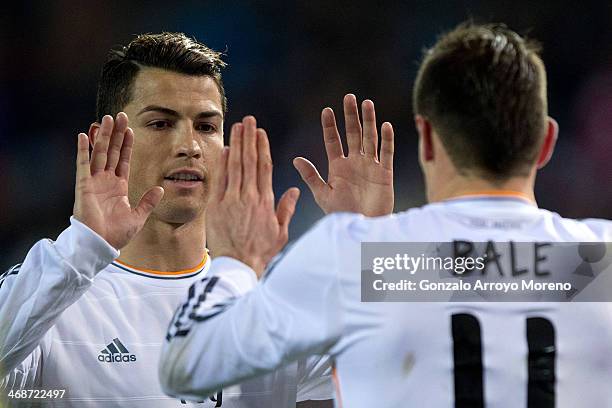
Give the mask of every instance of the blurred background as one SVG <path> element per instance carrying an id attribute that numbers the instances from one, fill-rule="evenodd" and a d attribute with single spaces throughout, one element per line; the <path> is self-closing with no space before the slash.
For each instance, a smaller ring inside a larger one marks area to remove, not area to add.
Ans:
<path id="1" fill-rule="evenodd" d="M 254 114 L 271 137 L 275 170 L 275 187 L 279 193 L 290 186 L 299 186 L 303 192 L 291 230 L 292 239 L 298 236 L 322 215 L 290 161 L 298 155 L 311 159 L 325 176 L 327 169 L 320 127 L 320 110 L 327 105 L 340 113 L 343 94 L 353 91 L 360 101 L 368 97 L 375 102 L 379 122 L 392 121 L 396 132 L 396 212 L 426 202 L 417 161 L 416 138 L 412 117 L 411 100 L 412 85 L 423 47 L 432 45 L 438 34 L 471 17 L 478 22 L 500 22 L 543 43 L 543 57 L 548 70 L 550 114 L 560 122 L 560 138 L 553 161 L 539 174 L 536 196 L 540 205 L 570 217 L 612 217 L 612 14 L 612 2 L 604 0 L 562 1 L 429 1 L 377 2 L 353 1 L 263 2 L 151 1 L 147 2 L 58 0 L 50 2 L 5 2 L 0 13 L 0 270 L 21 261 L 31 244 L 44 237 L 54 238 L 67 226 L 72 212 L 76 135 L 94 121 L 96 82 L 108 50 L 144 32 L 181 31 L 218 50 L 225 50 L 228 66 L 223 75 L 230 106 L 225 128 L 248 114 Z"/>

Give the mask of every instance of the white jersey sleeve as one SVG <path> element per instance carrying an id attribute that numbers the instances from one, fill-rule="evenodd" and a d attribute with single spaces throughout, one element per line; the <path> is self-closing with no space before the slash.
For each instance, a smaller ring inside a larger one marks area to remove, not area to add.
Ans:
<path id="1" fill-rule="evenodd" d="M 71 217 L 71 226 L 61 233 L 55 242 L 45 239 L 38 242 L 31 248 L 22 264 L 8 270 L 0 279 L 0 384 L 5 388 L 14 385 L 30 385 L 37 376 L 37 369 L 43 352 L 40 345 L 45 335 L 66 308 L 72 304 L 88 289 L 95 274 L 112 262 L 120 253 L 88 227 Z"/>
<path id="2" fill-rule="evenodd" d="M 274 370 L 291 360 L 314 354 L 324 354 L 338 339 L 342 331 L 340 293 L 336 271 L 334 215 L 322 221 L 299 240 L 252 291 L 238 299 L 234 298 L 201 310 L 198 299 L 206 299 L 216 285 L 223 287 L 230 284 L 224 275 L 229 272 L 246 276 L 255 276 L 253 271 L 245 265 L 229 258 L 219 257 L 212 261 L 210 278 L 203 283 L 200 296 L 190 292 L 193 298 L 180 307 L 170 327 L 160 361 L 160 381 L 164 390 L 170 395 L 191 398 L 209 394 L 224 386 L 237 383 Z M 188 313 L 191 304 L 195 313 Z"/>

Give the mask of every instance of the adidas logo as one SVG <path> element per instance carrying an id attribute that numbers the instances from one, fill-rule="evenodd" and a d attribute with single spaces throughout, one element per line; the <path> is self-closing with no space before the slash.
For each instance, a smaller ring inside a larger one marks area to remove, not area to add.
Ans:
<path id="1" fill-rule="evenodd" d="M 101 362 L 110 362 L 108 363 L 117 362 L 135 362 L 137 357 L 133 354 L 130 354 L 126 347 L 124 346 L 118 338 L 114 338 L 112 342 L 107 345 L 100 353 L 98 356 L 98 360 Z"/>

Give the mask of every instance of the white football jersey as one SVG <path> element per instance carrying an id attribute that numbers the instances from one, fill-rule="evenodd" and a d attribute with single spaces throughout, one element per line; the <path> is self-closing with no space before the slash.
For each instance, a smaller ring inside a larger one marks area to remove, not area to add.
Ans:
<path id="1" fill-rule="evenodd" d="M 323 359 L 314 357 L 282 367 L 278 371 L 235 386 L 224 387 L 192 401 L 171 398 L 164 394 L 158 381 L 157 368 L 163 340 L 173 313 L 187 293 L 193 293 L 195 286 L 207 273 L 210 263 L 207 256 L 195 269 L 177 272 L 163 272 L 142 270 L 114 261 L 119 254 L 100 237 L 80 222 L 72 219 L 71 226 L 58 237 L 57 241 L 43 240 L 35 244 L 21 265 L 6 271 L 0 281 L 0 390 L 9 406 L 30 406 L 39 404 L 55 407 L 178 407 L 185 406 L 237 408 L 292 407 L 302 399 L 333 399 L 333 393 L 329 365 Z M 14 391 L 31 389 L 65 390 L 63 397 L 25 401 Z M 243 295 L 256 284 L 256 279 L 247 275 L 245 279 L 231 279 L 231 270 L 228 279 L 233 283 L 224 296 L 235 297 Z M 13 398 L 5 397 L 12 391 Z"/>
<path id="2" fill-rule="evenodd" d="M 352 214 L 334 214 L 326 217 L 297 242 L 273 268 L 266 279 L 247 295 L 231 303 L 200 305 L 196 313 L 202 318 L 193 320 L 177 312 L 161 357 L 160 376 L 163 387 L 169 393 L 189 395 L 195 388 L 203 395 L 219 386 L 266 372 L 308 353 L 330 353 L 334 359 L 338 390 L 337 405 L 352 408 L 368 407 L 495 408 L 543 408 L 612 407 L 612 303 L 444 302 L 361 302 L 361 242 L 449 242 L 454 240 L 489 241 L 558 242 L 611 241 L 612 222 L 603 220 L 575 221 L 542 209 L 517 196 L 495 196 L 487 195 L 456 198 L 384 217 L 370 218 Z M 210 280 L 217 279 L 216 287 L 224 287 L 222 273 L 226 268 L 238 274 L 239 264 L 246 276 L 253 273 L 247 266 L 228 258 L 213 259 Z M 191 376 L 191 384 L 182 382 Z"/>

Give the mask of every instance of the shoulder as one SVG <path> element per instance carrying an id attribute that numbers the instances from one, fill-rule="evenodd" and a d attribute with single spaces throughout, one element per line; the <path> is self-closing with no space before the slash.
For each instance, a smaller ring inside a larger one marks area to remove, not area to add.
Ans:
<path id="1" fill-rule="evenodd" d="M 588 232 L 591 237 L 597 240 L 604 241 L 612 241 L 612 221 L 603 219 L 585 219 L 581 220 L 572 220 L 581 224 Z"/>
<path id="2" fill-rule="evenodd" d="M 320 231 L 335 234 L 335 236 L 350 240 L 361 241 L 381 238 L 390 235 L 398 235 L 393 231 L 410 230 L 413 225 L 424 217 L 427 217 L 425 207 L 418 207 L 404 211 L 383 216 L 375 217 L 367 217 L 361 214 L 349 213 L 336 213 L 328 215 L 319 222 Z"/>
<path id="3" fill-rule="evenodd" d="M 546 228 L 552 228 L 561 240 L 572 241 L 612 241 L 612 221 L 604 219 L 579 219 L 565 218 L 557 213 L 545 210 L 541 210 L 547 214 L 547 223 Z"/>

